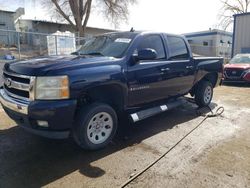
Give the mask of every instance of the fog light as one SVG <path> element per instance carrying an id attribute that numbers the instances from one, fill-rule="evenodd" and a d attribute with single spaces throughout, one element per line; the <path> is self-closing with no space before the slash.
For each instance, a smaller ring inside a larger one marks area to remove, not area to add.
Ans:
<path id="1" fill-rule="evenodd" d="M 46 121 L 37 120 L 37 124 L 42 127 L 48 127 L 48 122 Z"/>

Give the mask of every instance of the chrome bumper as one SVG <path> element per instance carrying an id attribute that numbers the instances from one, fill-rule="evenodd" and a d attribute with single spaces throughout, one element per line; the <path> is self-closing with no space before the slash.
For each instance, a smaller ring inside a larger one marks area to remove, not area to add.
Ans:
<path id="1" fill-rule="evenodd" d="M 29 102 L 24 102 L 17 99 L 14 99 L 8 96 L 4 90 L 5 89 L 0 89 L 0 102 L 3 106 L 12 110 L 16 112 L 21 113 L 27 115 L 28 113 L 28 108 Z"/>

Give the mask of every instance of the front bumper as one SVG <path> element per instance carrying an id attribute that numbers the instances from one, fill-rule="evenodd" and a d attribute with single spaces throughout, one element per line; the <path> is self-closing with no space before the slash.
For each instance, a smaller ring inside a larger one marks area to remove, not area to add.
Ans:
<path id="1" fill-rule="evenodd" d="M 250 81 L 242 80 L 226 79 L 223 79 L 223 83 L 243 83 L 241 84 L 246 83 L 250 83 Z"/>
<path id="2" fill-rule="evenodd" d="M 243 71 L 243 73 L 239 76 L 228 76 L 226 72 L 224 72 L 223 82 L 226 83 L 250 83 L 250 71 Z"/>
<path id="3" fill-rule="evenodd" d="M 15 100 L 7 95 L 4 90 L 5 89 L 0 89 L 0 101 L 3 106 L 7 108 L 17 112 L 23 114 L 27 115 L 28 113 L 28 108 L 29 102 L 19 101 L 21 100 Z"/>
<path id="4" fill-rule="evenodd" d="M 30 101 L 32 102 L 25 101 L 21 101 L 8 96 L 3 89 L 0 89 L 0 101 L 3 107 L 3 108 L 10 118 L 14 120 L 17 124 L 29 131 L 35 134 L 46 137 L 51 138 L 59 139 L 68 137 L 71 129 L 73 125 L 77 101 L 75 100 L 64 100 L 42 101 Z M 49 125 L 45 127 L 38 124 L 38 121 L 46 121 Z"/>
<path id="5" fill-rule="evenodd" d="M 225 77 L 223 79 L 223 83 L 250 83 L 250 80 L 242 78 L 237 78 L 239 77 L 234 78 L 230 77 L 231 78 Z"/>

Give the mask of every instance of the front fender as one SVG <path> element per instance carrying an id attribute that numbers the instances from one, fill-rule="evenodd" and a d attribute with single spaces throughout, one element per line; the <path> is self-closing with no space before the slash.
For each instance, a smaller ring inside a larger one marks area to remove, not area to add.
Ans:
<path id="1" fill-rule="evenodd" d="M 126 82 L 122 67 L 121 66 L 116 64 L 117 65 L 106 65 L 95 67 L 86 68 L 75 70 L 71 72 L 69 72 L 70 86 L 70 94 L 71 98 L 73 98 L 77 99 L 82 93 L 90 88 L 108 84 L 113 83 L 123 84 Z"/>

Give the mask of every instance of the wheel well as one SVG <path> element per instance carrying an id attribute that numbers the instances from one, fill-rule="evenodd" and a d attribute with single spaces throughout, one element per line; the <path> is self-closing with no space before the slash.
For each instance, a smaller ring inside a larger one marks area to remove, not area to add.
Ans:
<path id="1" fill-rule="evenodd" d="M 204 80 L 208 81 L 213 85 L 211 86 L 215 87 L 217 82 L 218 76 L 218 74 L 216 73 L 209 73 L 205 75 L 200 81 L 196 83 L 194 87 L 192 88 L 190 92 L 191 96 L 194 96 L 195 90 L 197 86 L 200 82 Z"/>
<path id="2" fill-rule="evenodd" d="M 204 76 L 202 80 L 206 80 L 210 82 L 213 86 L 214 87 L 215 87 L 217 82 L 218 76 L 218 74 L 216 73 L 208 73 L 208 74 Z"/>
<path id="3" fill-rule="evenodd" d="M 122 87 L 118 85 L 102 85 L 104 86 L 100 86 L 92 88 L 91 88 L 84 92 L 84 93 L 79 100 L 79 103 L 88 103 L 99 102 L 104 103 L 109 105 L 117 111 L 122 111 L 124 107 L 124 93 Z"/>

